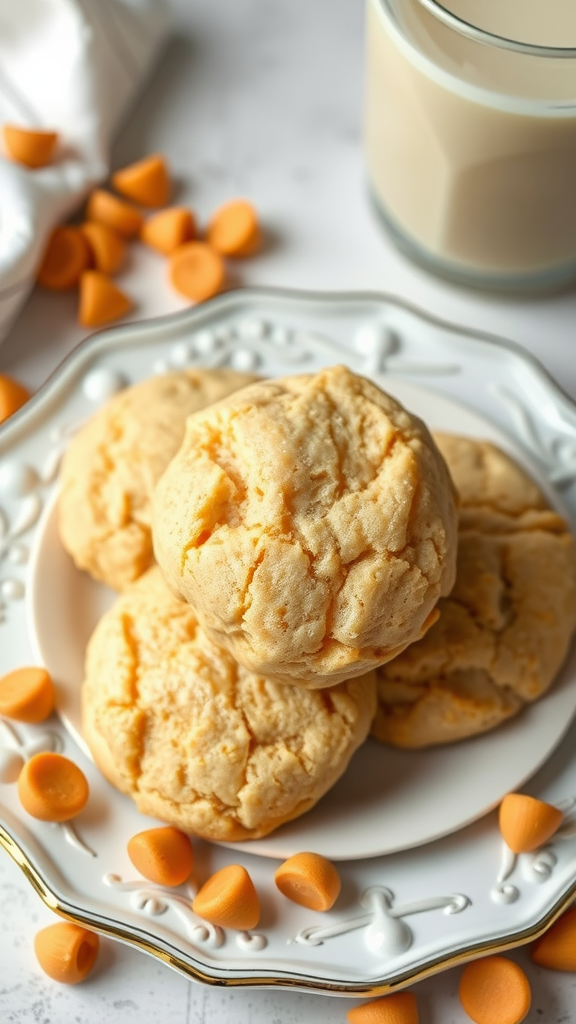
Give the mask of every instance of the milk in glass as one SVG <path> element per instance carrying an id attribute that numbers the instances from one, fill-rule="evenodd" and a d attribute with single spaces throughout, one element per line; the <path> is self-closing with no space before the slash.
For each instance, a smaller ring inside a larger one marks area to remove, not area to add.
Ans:
<path id="1" fill-rule="evenodd" d="M 377 204 L 397 240 L 414 255 L 435 268 L 465 280 L 494 285 L 554 284 L 576 275 L 576 0 L 446 0 L 443 11 L 433 0 L 368 0 L 365 143 L 369 180 Z"/>

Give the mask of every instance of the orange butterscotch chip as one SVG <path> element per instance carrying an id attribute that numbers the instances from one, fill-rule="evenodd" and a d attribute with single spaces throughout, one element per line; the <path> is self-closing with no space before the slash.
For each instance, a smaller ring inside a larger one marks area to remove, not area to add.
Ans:
<path id="1" fill-rule="evenodd" d="M 556 971 L 576 971 L 576 906 L 567 911 L 551 926 L 549 930 L 534 943 L 531 952 L 531 959 L 539 965 Z"/>
<path id="2" fill-rule="evenodd" d="M 244 257 L 253 254 L 260 245 L 261 238 L 257 215 L 255 209 L 248 201 L 240 199 L 230 201 L 219 208 L 213 215 L 208 225 L 206 235 L 208 243 L 223 256 L 238 257 Z"/>
<path id="3" fill-rule="evenodd" d="M 48 976 L 58 982 L 66 984 L 76 984 L 84 980 L 93 968 L 99 950 L 99 938 L 97 934 L 73 923 L 61 922 L 44 928 L 36 934 L 34 942 L 36 956 L 41 967 Z"/>
<path id="4" fill-rule="evenodd" d="M 0 374 L 0 424 L 9 417 L 26 403 L 30 397 L 30 392 L 20 383 L 9 376 Z"/>
<path id="5" fill-rule="evenodd" d="M 260 906 L 258 897 L 252 881 L 246 869 L 239 865 L 229 865 L 212 875 L 197 893 L 192 905 L 194 912 L 214 924 L 240 930 L 246 930 L 256 927 L 260 917 Z"/>
<path id="6" fill-rule="evenodd" d="M 80 226 L 81 231 L 88 243 L 91 252 L 93 263 L 96 269 L 106 274 L 113 274 L 117 272 L 124 261 L 126 250 L 126 242 L 124 237 L 108 225 L 94 221 L 87 221 Z"/>
<path id="7" fill-rule="evenodd" d="M 18 126 L 6 124 L 2 129 L 4 145 L 8 154 L 13 160 L 26 166 L 31 169 L 36 169 L 50 164 L 58 138 L 57 132 L 38 129 L 29 129 Z"/>
<path id="8" fill-rule="evenodd" d="M 415 995 L 410 992 L 398 992 L 355 1007 L 346 1013 L 349 1024 L 419 1024 L 419 1016 Z"/>
<path id="9" fill-rule="evenodd" d="M 111 181 L 114 188 L 124 196 L 142 205 L 150 207 L 158 207 L 163 206 L 169 201 L 171 188 L 168 170 L 165 159 L 161 154 L 154 154 L 117 171 L 112 176 Z"/>
<path id="10" fill-rule="evenodd" d="M 171 207 L 153 215 L 144 222 L 140 236 L 142 241 L 162 254 L 168 256 L 172 254 L 176 249 L 196 236 L 196 225 L 192 211 L 183 207 Z"/>
<path id="11" fill-rule="evenodd" d="M 327 911 L 333 906 L 340 892 L 341 884 L 339 873 L 333 864 L 324 857 L 315 853 L 303 852 L 292 856 L 279 867 L 275 874 L 275 883 L 279 890 L 290 900 L 313 910 L 320 911 Z"/>
<path id="12" fill-rule="evenodd" d="M 193 865 L 193 850 L 188 836 L 175 828 L 167 826 L 146 830 L 135 835 L 128 841 L 127 850 L 130 859 L 138 871 L 146 878 L 158 884 L 172 887 L 182 884 L 190 875 Z"/>
<path id="13" fill-rule="evenodd" d="M 136 237 L 139 233 L 144 222 L 144 218 L 140 211 L 131 204 L 119 199 L 107 191 L 100 189 L 96 189 L 90 195 L 86 209 L 86 216 L 87 220 L 106 224 L 125 237 L 129 238 Z"/>
<path id="14" fill-rule="evenodd" d="M 128 313 L 133 307 L 132 301 L 107 275 L 95 270 L 90 270 L 83 273 L 80 282 L 80 294 L 78 318 L 81 325 L 87 327 L 99 327 L 122 317 Z"/>
<path id="15" fill-rule="evenodd" d="M 48 289 L 60 291 L 74 288 L 77 284 L 83 271 L 90 265 L 90 250 L 86 239 L 79 228 L 70 225 L 57 228 L 52 232 L 39 269 L 37 277 L 38 284 Z"/>
<path id="16" fill-rule="evenodd" d="M 18 780 L 18 793 L 22 806 L 33 817 L 43 821 L 62 822 L 71 819 L 81 811 L 88 800 L 89 790 L 86 778 L 78 766 L 63 755 L 51 752 L 42 752 L 35 755 L 26 762 L 20 773 Z"/>
<path id="17" fill-rule="evenodd" d="M 54 707 L 55 696 L 53 683 L 49 674 L 44 668 L 36 667 L 24 667 L 13 671 L 0 678 L 0 714 L 18 721 L 33 724 L 41 722 L 50 715 Z"/>
<path id="18" fill-rule="evenodd" d="M 499 825 L 501 833 L 508 847 L 515 853 L 531 852 L 545 843 L 556 831 L 562 822 L 564 814 L 558 808 L 535 798 L 523 794 L 511 793 L 504 798 L 499 808 Z"/>
<path id="19" fill-rule="evenodd" d="M 169 270 L 169 275 L 171 282 L 176 290 L 189 299 L 200 302 L 214 296 L 222 289 L 225 279 L 225 271 L 224 264 L 220 256 L 206 243 L 193 241 L 183 245 L 176 249 L 170 257 Z"/>
<path id="20" fill-rule="evenodd" d="M 461 976 L 459 987 L 460 1000 L 465 1011 L 476 1024 L 520 1024 L 529 1011 L 531 1003 L 531 989 L 525 973 L 515 962 L 500 956 L 493 956 L 470 963 L 464 970 Z"/>

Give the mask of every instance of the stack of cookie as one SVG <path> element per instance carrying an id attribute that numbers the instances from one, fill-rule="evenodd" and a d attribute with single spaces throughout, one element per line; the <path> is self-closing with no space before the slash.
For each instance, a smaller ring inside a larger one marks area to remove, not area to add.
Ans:
<path id="1" fill-rule="evenodd" d="M 132 796 L 140 810 L 207 839 L 232 840 L 261 837 L 309 809 L 339 777 L 371 728 L 376 738 L 406 746 L 449 741 L 493 726 L 547 688 L 565 654 L 575 620 L 576 562 L 568 530 L 529 479 L 494 447 L 447 437 L 432 438 L 426 427 L 374 384 L 341 366 L 310 375 L 253 383 L 232 371 L 182 371 L 135 386 L 113 399 L 74 440 L 64 462 L 60 508 L 61 536 L 77 565 L 123 592 L 93 633 L 87 653 L 83 701 L 85 736 L 99 767 L 115 786 Z M 546 582 L 527 589 L 531 575 L 547 571 Z M 455 491 L 446 461 L 462 495 L 459 525 Z"/>

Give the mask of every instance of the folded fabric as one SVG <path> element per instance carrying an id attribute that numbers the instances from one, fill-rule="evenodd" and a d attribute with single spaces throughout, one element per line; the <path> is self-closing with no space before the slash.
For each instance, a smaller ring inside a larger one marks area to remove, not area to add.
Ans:
<path id="1" fill-rule="evenodd" d="M 49 233 L 57 223 L 62 222 L 78 205 L 93 185 L 108 175 L 110 148 L 115 132 L 166 38 L 169 17 L 161 0 L 0 0 L 0 123 L 58 131 L 58 147 L 51 165 L 33 171 L 8 159 L 5 154 L 0 156 L 0 341 L 4 337 L 33 284 Z"/>

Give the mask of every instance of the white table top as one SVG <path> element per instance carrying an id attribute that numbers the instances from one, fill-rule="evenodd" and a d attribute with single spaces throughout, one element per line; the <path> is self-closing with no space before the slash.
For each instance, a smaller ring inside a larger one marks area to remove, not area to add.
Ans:
<path id="1" fill-rule="evenodd" d="M 328 290 L 377 290 L 401 296 L 442 318 L 513 339 L 535 354 L 572 398 L 576 398 L 576 361 L 573 357 L 576 289 L 543 298 L 505 298 L 466 290 L 435 279 L 407 261 L 381 232 L 367 197 L 361 146 L 363 7 L 357 0 L 325 0 L 296 4 L 283 0 L 213 0 L 205 4 L 171 0 L 176 31 L 154 76 L 126 124 L 114 152 L 114 165 L 122 165 L 158 149 L 167 155 L 178 182 L 177 202 L 193 206 L 202 222 L 219 203 L 240 194 L 254 199 L 266 228 L 267 244 L 261 255 L 239 266 L 237 283 Z M 0 854 L 0 906 L 2 910 L 2 938 L 0 942 L 0 1021 L 22 1024 L 81 1021 L 85 1024 L 172 1022 L 176 1024 L 302 1024 L 320 1018 L 328 1024 L 344 1021 L 348 1001 L 277 991 L 225 991 L 192 984 L 159 962 L 114 942 L 104 941 L 96 969 L 86 983 L 73 989 L 54 984 L 41 973 L 32 951 L 35 931 L 54 920 L 9 857 Z M 35 389 L 85 334 L 75 323 L 75 296 L 36 292 L 0 350 L 0 372 L 10 373 Z M 161 258 L 134 245 L 129 266 L 118 281 L 139 303 L 134 317 L 141 319 L 182 308 L 183 303 L 169 290 Z M 512 955 L 529 970 L 534 999 L 526 1024 L 568 1024 L 575 1019 L 576 977 L 535 969 L 523 950 Z M 417 986 L 422 1024 L 458 1024 L 467 1020 L 457 998 L 458 972 L 453 970 Z"/>

